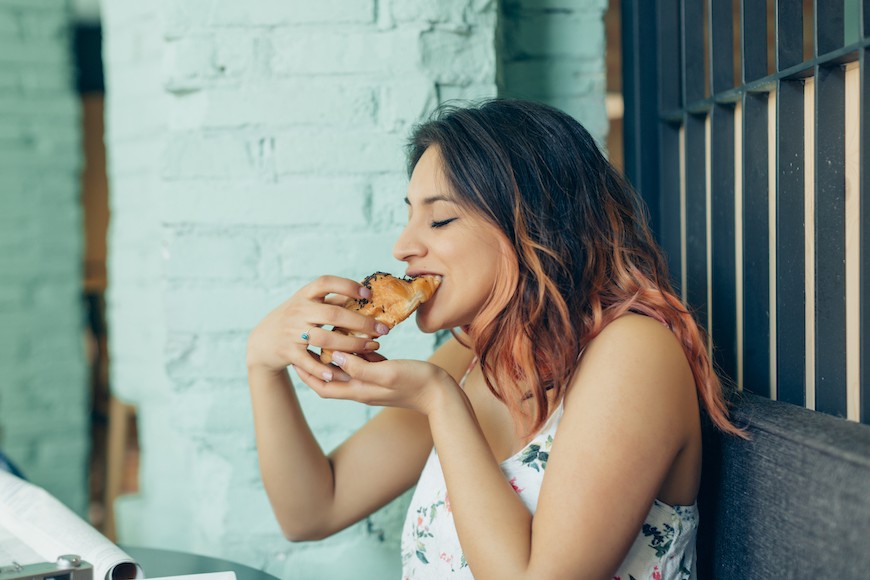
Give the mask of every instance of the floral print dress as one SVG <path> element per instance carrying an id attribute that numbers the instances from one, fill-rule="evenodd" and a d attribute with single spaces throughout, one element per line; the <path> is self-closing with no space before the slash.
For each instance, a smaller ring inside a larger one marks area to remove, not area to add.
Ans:
<path id="1" fill-rule="evenodd" d="M 402 576 L 404 580 L 418 579 L 473 578 L 459 542 L 446 485 L 437 452 L 433 449 L 422 472 L 407 513 L 402 534 Z M 655 500 L 630 550 L 614 576 L 614 580 L 695 580 L 695 543 L 698 524 L 697 506 L 671 506 Z M 520 451 L 500 464 L 502 472 L 531 513 L 535 512 L 549 454 L 564 408 L 561 403 L 536 436 Z"/>

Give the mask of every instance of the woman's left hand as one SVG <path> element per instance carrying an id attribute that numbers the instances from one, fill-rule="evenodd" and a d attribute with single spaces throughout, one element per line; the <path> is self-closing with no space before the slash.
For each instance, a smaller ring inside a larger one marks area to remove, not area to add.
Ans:
<path id="1" fill-rule="evenodd" d="M 437 396 L 458 386 L 454 379 L 440 367 L 427 362 L 411 360 L 388 360 L 375 352 L 357 356 L 345 353 L 335 352 L 332 361 L 351 377 L 350 381 L 325 382 L 297 367 L 300 378 L 322 398 L 354 400 L 368 405 L 396 407 L 411 409 L 427 415 L 434 407 Z"/>

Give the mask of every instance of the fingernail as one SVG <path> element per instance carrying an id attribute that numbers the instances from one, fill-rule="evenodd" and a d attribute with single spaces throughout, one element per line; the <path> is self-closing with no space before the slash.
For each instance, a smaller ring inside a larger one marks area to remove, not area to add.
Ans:
<path id="1" fill-rule="evenodd" d="M 367 342 L 364 349 L 373 351 L 378 349 L 379 347 L 379 343 L 373 341 L 371 342 Z"/>
<path id="2" fill-rule="evenodd" d="M 371 290 L 367 287 L 362 286 L 364 287 L 360 287 L 359 293 L 360 297 L 365 298 L 369 298 L 371 295 Z"/>
<path id="3" fill-rule="evenodd" d="M 338 352 L 334 352 L 332 356 L 333 362 L 339 366 L 343 366 L 346 362 L 346 358 L 343 353 Z"/>
<path id="4" fill-rule="evenodd" d="M 325 382 L 329 382 L 333 379 L 333 375 L 332 372 L 326 371 L 324 371 L 321 376 Z"/>
<path id="5" fill-rule="evenodd" d="M 388 326 L 382 323 L 377 323 L 375 328 L 376 332 L 380 335 L 384 335 L 388 333 L 390 329 L 389 328 Z"/>

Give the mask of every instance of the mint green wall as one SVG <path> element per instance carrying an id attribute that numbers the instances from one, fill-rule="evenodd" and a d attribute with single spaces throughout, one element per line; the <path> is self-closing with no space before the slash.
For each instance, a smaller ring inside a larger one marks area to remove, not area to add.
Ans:
<path id="1" fill-rule="evenodd" d="M 605 44 L 603 16 L 608 4 L 607 0 L 504 0 L 500 3 L 499 66 L 499 95 L 538 100 L 566 111 L 583 124 L 599 144 L 605 145 L 609 125 L 605 110 L 604 95 L 606 89 Z"/>
<path id="2" fill-rule="evenodd" d="M 292 544 L 282 538 L 259 480 L 244 365 L 246 336 L 258 320 L 313 277 L 327 272 L 359 279 L 375 269 L 403 272 L 403 265 L 391 258 L 391 246 L 405 219 L 403 144 L 410 128 L 444 99 L 496 96 L 496 2 L 489 0 L 331 0 L 327 2 L 168 0 L 160 3 L 102 0 L 107 96 L 107 135 L 112 217 L 109 245 L 109 320 L 114 394 L 138 406 L 142 454 L 139 495 L 120 499 L 117 505 L 120 541 L 225 556 L 287 578 L 394 578 L 399 576 L 399 537 L 407 496 L 336 536 L 318 543 Z M 303 384 L 297 391 L 323 449 L 332 449 L 376 412 L 352 403 L 319 400 Z M 433 339 L 404 324 L 383 343 L 387 355 L 424 357 L 433 349 Z"/>
<path id="3" fill-rule="evenodd" d="M 19 465 L 31 481 L 42 486 L 82 515 L 87 506 L 87 467 L 89 448 L 89 395 L 85 357 L 82 294 L 82 235 L 79 175 L 82 163 L 79 101 L 74 89 L 70 47 L 71 12 L 67 2 L 56 0 L 0 0 L 0 448 Z"/>
<path id="4" fill-rule="evenodd" d="M 300 3 L 172 0 L 160 3 L 109 0 L 102 2 L 111 206 L 108 307 L 113 387 L 117 396 L 137 406 L 142 446 L 140 494 L 117 502 L 121 542 L 187 550 L 231 558 L 289 578 L 385 578 L 399 575 L 398 537 L 405 508 L 402 500 L 323 543 L 293 544 L 282 538 L 259 479 L 244 364 L 246 336 L 258 320 L 313 277 L 328 272 L 359 279 L 375 269 L 404 271 L 391 256 L 391 245 L 405 219 L 403 143 L 410 127 L 444 98 L 495 96 L 495 3 L 472 0 L 450 2 L 347 0 Z M 362 405 L 320 400 L 303 386 L 297 391 L 322 447 L 332 449 L 376 412 Z M 392 356 L 427 356 L 434 340 L 407 324 L 383 345 Z"/>

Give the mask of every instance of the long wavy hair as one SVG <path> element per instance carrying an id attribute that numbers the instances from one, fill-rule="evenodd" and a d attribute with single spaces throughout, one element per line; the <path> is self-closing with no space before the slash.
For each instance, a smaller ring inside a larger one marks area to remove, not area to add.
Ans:
<path id="1" fill-rule="evenodd" d="M 493 294 L 467 330 L 489 390 L 507 406 L 519 430 L 526 426 L 525 438 L 540 429 L 552 411 L 548 391 L 559 401 L 569 383 L 582 349 L 612 321 L 629 311 L 652 317 L 671 329 L 680 342 L 691 367 L 700 401 L 713 423 L 727 433 L 744 434 L 729 421 L 723 389 L 708 357 L 707 336 L 672 289 L 663 257 L 647 226 L 644 204 L 633 189 L 603 156 L 594 140 L 581 124 L 561 111 L 539 103 L 508 99 L 492 99 L 469 106 L 444 105 L 412 132 L 408 147 L 408 171 L 409 177 L 426 149 L 437 145 L 443 161 L 443 171 L 461 208 L 481 216 L 503 233 L 514 251 L 505 253 Z"/>

